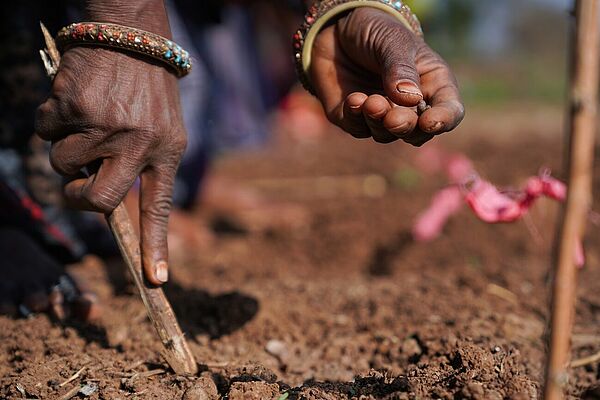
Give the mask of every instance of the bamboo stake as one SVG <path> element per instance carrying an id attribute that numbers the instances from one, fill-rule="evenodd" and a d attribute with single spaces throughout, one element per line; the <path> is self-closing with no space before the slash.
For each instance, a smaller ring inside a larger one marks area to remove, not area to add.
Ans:
<path id="1" fill-rule="evenodd" d="M 554 277 L 551 307 L 552 312 L 550 324 L 550 351 L 546 368 L 544 395 L 544 400 L 558 400 L 564 398 L 564 390 L 568 382 L 568 368 L 570 356 L 570 340 L 575 311 L 577 276 L 577 270 L 573 256 L 577 239 L 582 238 L 585 230 L 586 217 L 591 207 L 592 197 L 592 181 L 598 95 L 598 76 L 600 68 L 599 49 L 599 0 L 575 0 L 576 18 L 576 29 L 574 41 L 570 94 L 569 137 L 568 175 L 569 179 L 567 199 L 558 237 L 557 254 L 554 261 Z"/>
<path id="2" fill-rule="evenodd" d="M 149 316 L 161 340 L 163 347 L 162 355 L 176 374 L 196 374 L 198 370 L 197 364 L 178 323 L 174 313 L 161 287 L 152 287 L 147 285 L 143 275 L 139 241 L 125 207 L 121 202 L 112 213 L 106 216 L 108 223 L 130 272 L 133 277 Z M 57 71 L 60 61 L 60 56 L 53 39 L 43 24 L 40 25 L 46 42 L 46 49 L 39 51 L 49 76 L 53 78 Z"/>

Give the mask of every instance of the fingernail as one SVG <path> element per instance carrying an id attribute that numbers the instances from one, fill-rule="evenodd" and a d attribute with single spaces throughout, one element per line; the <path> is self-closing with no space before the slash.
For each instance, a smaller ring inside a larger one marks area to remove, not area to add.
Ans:
<path id="1" fill-rule="evenodd" d="M 417 85 L 413 82 L 408 80 L 403 80 L 398 83 L 396 88 L 400 93 L 405 94 L 411 95 L 418 96 L 422 98 L 423 96 L 420 90 Z"/>
<path id="2" fill-rule="evenodd" d="M 444 125 L 444 123 L 440 121 L 437 121 L 439 122 L 435 122 L 432 126 L 429 127 L 428 131 L 431 132 L 436 132 L 442 129 Z"/>
<path id="3" fill-rule="evenodd" d="M 155 264 L 155 276 L 157 280 L 165 284 L 168 280 L 168 266 L 167 262 L 163 261 L 159 261 L 159 262 Z"/>

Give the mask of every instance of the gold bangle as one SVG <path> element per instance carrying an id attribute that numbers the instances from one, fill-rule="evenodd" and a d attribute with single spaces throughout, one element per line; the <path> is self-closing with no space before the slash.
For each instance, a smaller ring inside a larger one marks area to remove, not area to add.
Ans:
<path id="1" fill-rule="evenodd" d="M 361 7 L 367 7 L 379 9 L 393 16 L 416 35 L 422 38 L 423 32 L 419 20 L 412 12 L 409 7 L 399 0 L 326 0 L 318 3 L 310 8 L 306 15 L 303 23 L 295 34 L 293 44 L 296 68 L 300 81 L 306 90 L 313 94 L 315 94 L 312 86 L 308 77 L 308 72 L 311 66 L 312 48 L 317 35 L 323 27 L 328 22 L 336 16 L 346 11 Z"/>

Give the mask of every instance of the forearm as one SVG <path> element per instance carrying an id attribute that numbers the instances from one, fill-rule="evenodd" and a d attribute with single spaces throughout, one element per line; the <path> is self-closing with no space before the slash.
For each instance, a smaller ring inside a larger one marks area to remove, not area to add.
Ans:
<path id="1" fill-rule="evenodd" d="M 164 0 L 85 0 L 85 18 L 90 21 L 109 22 L 134 27 L 158 34 L 165 37 L 170 38 L 171 33 L 164 3 Z"/>

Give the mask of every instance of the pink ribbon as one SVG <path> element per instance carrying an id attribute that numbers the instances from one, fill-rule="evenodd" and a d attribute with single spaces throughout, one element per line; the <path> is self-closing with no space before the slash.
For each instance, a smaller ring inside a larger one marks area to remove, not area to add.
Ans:
<path id="1" fill-rule="evenodd" d="M 417 164 L 428 165 L 424 170 L 428 172 L 444 171 L 452 184 L 440 190 L 434 195 L 428 208 L 418 215 L 412 229 L 413 237 L 418 241 L 431 241 L 439 236 L 448 220 L 451 216 L 457 213 L 465 202 L 479 219 L 488 223 L 507 223 L 516 221 L 525 215 L 539 197 L 544 197 L 563 202 L 566 198 L 567 189 L 564 183 L 552 177 L 547 169 L 539 175 L 528 179 L 524 189 L 520 191 L 501 191 L 494 185 L 480 177 L 476 172 L 471 161 L 465 155 L 447 155 L 438 150 L 433 149 L 417 160 Z M 578 240 L 575 251 L 575 259 L 578 266 L 583 266 L 585 262 L 584 252 L 582 242 Z M 436 161 L 428 164 L 427 159 Z"/>

